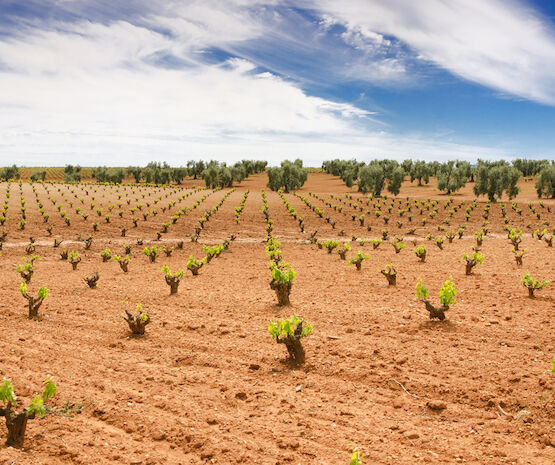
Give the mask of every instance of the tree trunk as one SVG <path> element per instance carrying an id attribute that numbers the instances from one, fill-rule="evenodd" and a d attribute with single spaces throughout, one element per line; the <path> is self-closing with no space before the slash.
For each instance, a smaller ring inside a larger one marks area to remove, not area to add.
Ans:
<path id="1" fill-rule="evenodd" d="M 448 309 L 448 307 L 444 307 L 444 306 L 437 308 L 431 305 L 429 301 L 428 300 L 424 300 L 425 305 L 430 314 L 430 319 L 437 318 L 442 322 L 445 318 L 445 313 Z"/>
<path id="2" fill-rule="evenodd" d="M 303 364 L 305 361 L 305 353 L 304 349 L 301 344 L 300 340 L 295 336 L 288 336 L 285 338 L 280 340 L 279 338 L 276 339 L 278 343 L 283 343 L 285 344 L 291 359 L 295 364 Z"/>
<path id="3" fill-rule="evenodd" d="M 129 327 L 133 334 L 140 335 L 144 335 L 146 325 L 150 323 L 150 319 L 148 318 L 144 320 L 140 318 L 140 311 L 135 318 L 125 308 L 125 312 L 127 316 L 122 318 L 127 322 Z"/>
<path id="4" fill-rule="evenodd" d="M 530 298 L 534 298 L 534 293 L 535 289 L 530 287 L 528 288 L 529 296 Z"/>
<path id="5" fill-rule="evenodd" d="M 29 319 L 33 319 L 38 317 L 38 311 L 42 303 L 42 299 L 38 298 L 37 299 L 27 294 L 24 294 L 24 296 L 28 301 L 28 308 L 29 312 L 28 317 Z"/>
<path id="6" fill-rule="evenodd" d="M 386 277 L 389 286 L 395 286 L 396 284 L 396 274 L 391 274 L 383 273 L 382 271 L 382 274 Z"/>
<path id="7" fill-rule="evenodd" d="M 5 416 L 6 426 L 8 431 L 6 443 L 7 447 L 22 448 L 23 446 L 28 417 L 26 412 L 17 413 L 11 409 L 11 405 L 9 405 L 5 410 L 0 409 L 0 415 Z"/>
<path id="8" fill-rule="evenodd" d="M 175 277 L 166 276 L 166 281 L 167 283 L 170 287 L 170 295 L 177 294 L 180 281 L 180 280 Z"/>
<path id="9" fill-rule="evenodd" d="M 291 283 L 282 283 L 272 280 L 270 283 L 270 287 L 275 291 L 278 301 L 278 306 L 285 306 L 290 305 L 290 301 L 289 297 L 291 289 Z"/>

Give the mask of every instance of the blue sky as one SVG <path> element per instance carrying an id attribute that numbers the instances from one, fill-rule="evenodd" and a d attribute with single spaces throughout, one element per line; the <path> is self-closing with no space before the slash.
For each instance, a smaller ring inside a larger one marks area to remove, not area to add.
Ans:
<path id="1" fill-rule="evenodd" d="M 244 158 L 268 159 L 273 165 L 285 158 L 300 157 L 312 166 L 332 157 L 371 159 L 377 157 L 435 159 L 509 158 L 514 157 L 555 158 L 555 1 L 525 0 L 342 0 L 264 0 L 134 0 L 1 0 L 0 13 L 0 164 L 57 165 L 66 163 L 124 165 L 160 160 L 177 166 L 192 158 L 212 158 L 231 162 Z"/>

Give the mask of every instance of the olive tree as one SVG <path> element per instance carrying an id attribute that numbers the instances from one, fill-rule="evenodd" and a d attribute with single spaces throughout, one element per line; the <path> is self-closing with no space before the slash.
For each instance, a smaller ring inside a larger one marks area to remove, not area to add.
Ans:
<path id="1" fill-rule="evenodd" d="M 303 186 L 307 179 L 308 175 L 308 170 L 304 168 L 301 160 L 298 159 L 293 162 L 286 160 L 282 162 L 280 167 L 274 167 L 267 170 L 268 176 L 268 182 L 267 187 L 274 191 L 282 189 L 286 192 L 298 189 Z"/>
<path id="2" fill-rule="evenodd" d="M 201 177 L 205 182 L 207 187 L 213 188 L 220 187 L 231 187 L 233 183 L 234 178 L 231 170 L 227 166 L 223 165 L 220 166 L 217 162 L 210 162 L 205 170 L 201 172 Z"/>
<path id="3" fill-rule="evenodd" d="M 465 186 L 470 174 L 470 166 L 469 162 L 449 161 L 441 164 L 437 173 L 437 186 L 440 191 L 444 191 L 449 195 Z"/>
<path id="4" fill-rule="evenodd" d="M 474 191 L 475 195 L 487 195 L 490 201 L 495 201 L 500 198 L 504 191 L 508 196 L 510 200 L 517 195 L 519 191 L 517 183 L 521 176 L 521 172 L 504 161 L 494 162 L 488 162 L 479 160 L 475 176 L 475 180 Z"/>
<path id="5" fill-rule="evenodd" d="M 19 169 L 15 164 L 10 167 L 6 167 L 1 170 L 0 171 L 0 181 L 6 181 L 10 179 L 20 179 L 20 174 Z"/>
<path id="6" fill-rule="evenodd" d="M 136 183 L 140 182 L 142 178 L 142 168 L 137 166 L 129 166 L 126 170 L 126 171 L 128 175 L 132 175 L 134 178 Z"/>
<path id="7" fill-rule="evenodd" d="M 404 179 L 405 173 L 404 169 L 401 167 L 397 167 L 391 171 L 391 173 L 388 178 L 388 183 L 387 190 L 394 195 L 398 195 L 400 191 L 402 183 Z"/>
<path id="8" fill-rule="evenodd" d="M 431 172 L 430 168 L 425 161 L 418 160 L 412 164 L 411 168 L 409 173 L 411 181 L 418 180 L 418 186 L 421 186 L 423 180 L 427 184 L 429 183 Z"/>
<path id="9" fill-rule="evenodd" d="M 540 198 L 543 196 L 550 198 L 555 198 L 555 164 L 552 164 L 543 168 L 540 172 L 535 185 L 538 197 Z"/>
<path id="10" fill-rule="evenodd" d="M 358 183 L 359 191 L 363 193 L 371 192 L 374 196 L 379 197 L 384 187 L 385 179 L 383 167 L 376 163 L 371 163 L 359 169 L 359 179 Z"/>

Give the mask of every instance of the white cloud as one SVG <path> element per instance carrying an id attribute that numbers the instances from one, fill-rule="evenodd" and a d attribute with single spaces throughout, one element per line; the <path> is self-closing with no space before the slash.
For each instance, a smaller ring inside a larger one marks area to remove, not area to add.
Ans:
<path id="1" fill-rule="evenodd" d="M 142 163 L 155 159 L 179 164 L 190 158 L 209 157 L 232 160 L 248 157 L 265 158 L 275 163 L 286 157 L 300 157 L 317 165 L 324 158 L 340 156 L 365 158 L 414 156 L 438 159 L 446 156 L 473 159 L 476 155 L 498 157 L 508 154 L 503 150 L 459 144 L 423 134 L 400 137 L 384 131 L 378 115 L 351 104 L 308 95 L 295 79 L 279 77 L 276 70 L 264 71 L 264 64 L 280 64 L 248 53 L 212 63 L 207 59 L 213 46 L 233 54 L 249 43 L 254 48 L 264 40 L 276 40 L 274 51 L 290 55 L 300 51 L 302 59 L 315 55 L 312 65 L 316 79 L 325 80 L 329 71 L 350 78 L 364 77 L 373 83 L 402 82 L 413 77 L 408 56 L 394 35 L 416 49 L 424 57 L 450 69 L 463 57 L 468 70 L 494 82 L 499 71 L 482 69 L 495 51 L 503 52 L 500 68 L 511 66 L 503 61 L 505 42 L 489 44 L 479 58 L 473 58 L 474 46 L 461 39 L 456 24 L 451 35 L 436 21 L 410 7 L 397 12 L 381 3 L 356 1 L 342 2 L 340 11 L 330 1 L 313 4 L 322 14 L 322 21 L 297 34 L 292 23 L 272 7 L 281 2 L 196 0 L 187 2 L 157 2 L 157 12 L 152 12 L 146 2 L 134 12 L 135 22 L 121 17 L 111 21 L 82 20 L 77 22 L 30 22 L 15 35 L 0 35 L 0 164 L 16 162 L 32 165 L 69 163 L 122 165 Z M 540 84 L 549 76 L 549 64 L 535 74 L 537 56 L 549 55 L 549 48 L 528 55 L 528 49 L 544 36 L 538 30 L 534 40 L 523 41 L 520 61 L 523 67 L 527 56 L 531 78 L 513 69 L 514 85 L 532 81 L 528 91 L 546 100 L 553 90 Z M 347 54 L 348 62 L 333 49 L 326 50 L 322 37 L 313 38 L 314 33 L 329 30 L 338 22 L 348 27 L 342 40 L 361 55 Z M 91 3 L 84 0 L 67 2 L 77 13 Z M 451 58 L 440 41 L 443 33 L 455 52 Z M 397 7 L 407 6 L 399 0 L 394 0 Z M 510 92 L 497 83 L 493 87 Z M 367 4 L 375 7 L 369 15 Z"/>
<path id="2" fill-rule="evenodd" d="M 365 46 L 359 36 L 368 38 L 368 49 L 373 50 L 376 46 L 376 35 L 394 36 L 416 51 L 422 60 L 427 60 L 463 78 L 509 94 L 555 106 L 555 34 L 551 25 L 536 12 L 514 0 L 428 0 L 421 2 L 410 0 L 346 0 L 339 2 L 332 0 L 314 0 L 311 5 L 326 18 L 326 25 L 335 22 L 342 24 L 348 29 L 347 40 L 356 42 L 360 47 Z"/>
<path id="3" fill-rule="evenodd" d="M 60 154 L 60 162 L 74 156 L 86 163 L 113 163 L 114 155 L 123 164 L 133 163 L 137 157 L 159 158 L 180 153 L 182 157 L 225 156 L 233 145 L 255 149 L 250 141 L 257 140 L 261 157 L 269 145 L 281 139 L 314 137 L 324 140 L 328 137 L 354 135 L 353 121 L 367 117 L 367 112 L 346 103 L 339 103 L 307 95 L 294 84 L 267 72 L 257 72 L 254 63 L 234 57 L 223 64 L 208 65 L 198 62 L 180 69 L 162 68 L 151 64 L 151 57 L 178 48 L 193 48 L 190 43 L 170 40 L 169 36 L 141 27 L 120 21 L 107 25 L 85 22 L 74 24 L 56 24 L 45 30 L 28 30 L 25 35 L 0 41 L 0 55 L 11 71 L 0 73 L 0 86 L 5 90 L 0 97 L 0 106 L 10 110 L 0 113 L 0 152 L 2 158 L 16 154 L 22 162 L 44 155 Z M 183 53 L 180 58 L 196 58 Z M 102 158 L 94 161 L 95 154 Z"/>

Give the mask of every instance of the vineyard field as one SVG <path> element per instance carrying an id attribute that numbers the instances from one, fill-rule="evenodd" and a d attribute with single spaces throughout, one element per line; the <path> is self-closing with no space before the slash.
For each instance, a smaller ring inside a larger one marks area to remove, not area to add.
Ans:
<path id="1" fill-rule="evenodd" d="M 0 376 L 11 378 L 16 393 L 27 405 L 47 375 L 53 375 L 59 390 L 48 404 L 52 410 L 42 419 L 29 420 L 24 449 L 0 447 L 0 463 L 12 464 L 281 464 L 336 465 L 346 463 L 354 446 L 363 452 L 365 464 L 554 464 L 555 386 L 551 366 L 555 349 L 555 285 L 548 285 L 530 297 L 521 280 L 525 272 L 542 281 L 555 278 L 555 253 L 548 241 L 555 223 L 555 200 L 537 201 L 532 180 L 520 180 L 521 192 L 516 199 L 489 203 L 474 198 L 471 183 L 452 196 L 441 195 L 432 187 L 405 182 L 399 196 L 373 198 L 346 187 L 338 178 L 312 171 L 303 187 L 295 192 L 274 192 L 266 188 L 267 174 L 254 174 L 232 188 L 211 190 L 192 178 L 172 186 L 65 184 L 63 169 L 51 168 L 44 183 L 0 182 L 0 202 L 5 206 L 0 267 Z M 293 366 L 283 344 L 277 344 L 268 331 L 269 322 L 296 314 L 312 324 L 314 333 L 303 340 L 306 363 Z M 295 273 L 288 306 L 278 306 L 266 249 L 269 231 Z M 431 304 L 438 304 L 441 285 L 448 279 L 456 286 L 456 302 L 448 308 L 445 321 L 432 320 L 414 292 L 420 278 L 426 283 Z M 15 266 L 38 254 L 27 289 L 33 296 L 42 285 L 50 290 L 35 319 L 27 318 L 27 303 L 20 291 L 22 277 Z M 133 336 L 123 318 L 125 300 L 133 315 L 139 302 L 150 319 L 143 336 Z M 194 275 L 186 268 L 190 256 L 201 261 L 208 247 L 225 246 Z M 506 225 L 521 232 L 522 265 L 517 265 Z M 173 272 L 184 270 L 177 292 L 173 295 L 161 269 L 165 264 Z M 463 254 L 478 250 L 485 258 L 466 275 Z M 392 264 L 398 274 L 393 287 L 379 271 Z M 74 269 L 60 253 L 76 251 L 81 259 Z M 365 257 L 359 270 L 347 263 L 360 251 Z M 112 257 L 129 255 L 128 272 Z M 96 288 L 89 288 L 83 279 L 98 273 Z M 422 262 L 413 251 L 422 245 L 428 253 Z M 158 250 L 154 262 L 143 250 L 154 247 Z M 338 241 L 330 254 L 324 242 Z M 347 244 L 345 261 L 336 252 Z M 0 440 L 8 433 L 0 421 Z M 24 180 L 37 169 L 28 167 Z M 485 232 L 480 246 L 475 235 Z M 398 253 L 392 245 L 405 244 Z"/>

